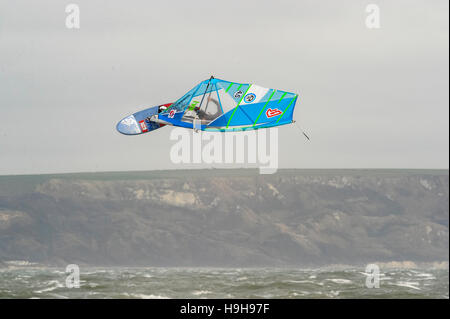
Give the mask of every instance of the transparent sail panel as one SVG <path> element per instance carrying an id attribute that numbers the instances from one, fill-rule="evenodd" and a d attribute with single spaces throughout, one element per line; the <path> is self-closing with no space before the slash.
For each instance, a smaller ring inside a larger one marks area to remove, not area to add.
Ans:
<path id="1" fill-rule="evenodd" d="M 214 88 L 205 95 L 197 114 L 199 118 L 202 122 L 202 124 L 208 124 L 222 114 L 222 109 L 220 105 L 219 99 L 217 95 L 216 84 L 213 84 Z"/>
<path id="2" fill-rule="evenodd" d="M 187 107 L 183 117 L 181 121 L 192 123 L 195 119 L 199 120 L 203 124 L 208 124 L 222 114 L 222 110 L 219 99 L 217 95 L 217 87 L 215 81 L 212 80 L 208 86 L 208 81 L 205 83 L 201 83 L 193 95 L 188 107 Z"/>
<path id="3" fill-rule="evenodd" d="M 198 85 L 192 89 L 179 99 L 175 102 L 168 108 L 164 111 L 163 110 L 162 114 L 168 113 L 172 110 L 174 110 L 178 112 L 184 110 L 189 104 L 192 98 L 192 97 L 196 90 L 198 86 Z"/>

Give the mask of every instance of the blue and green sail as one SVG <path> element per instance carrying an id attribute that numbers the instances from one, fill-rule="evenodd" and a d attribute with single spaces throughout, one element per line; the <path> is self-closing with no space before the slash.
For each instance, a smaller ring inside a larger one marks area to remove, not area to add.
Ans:
<path id="1" fill-rule="evenodd" d="M 257 85 L 232 82 L 215 78 L 211 78 L 198 84 L 163 112 L 159 114 L 159 119 L 172 125 L 190 128 L 196 128 L 207 131 L 234 131 L 251 130 L 272 127 L 292 123 L 294 110 L 298 95 L 293 93 L 280 90 L 261 87 Z"/>

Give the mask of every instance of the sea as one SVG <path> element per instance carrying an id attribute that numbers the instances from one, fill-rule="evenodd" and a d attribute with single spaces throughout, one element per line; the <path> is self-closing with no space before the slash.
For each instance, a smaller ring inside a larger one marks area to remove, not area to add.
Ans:
<path id="1" fill-rule="evenodd" d="M 174 298 L 200 299 L 205 298 L 307 298 L 311 299 L 348 298 L 449 298 L 449 269 L 382 269 L 376 274 L 359 267 L 331 267 L 312 269 L 272 268 L 146 268 L 122 267 L 106 268 L 79 267 L 79 277 L 63 268 L 33 267 L 5 267 L 0 269 L 0 298 L 19 298 L 23 299 L 34 298 L 121 298 L 141 298 L 145 299 Z"/>

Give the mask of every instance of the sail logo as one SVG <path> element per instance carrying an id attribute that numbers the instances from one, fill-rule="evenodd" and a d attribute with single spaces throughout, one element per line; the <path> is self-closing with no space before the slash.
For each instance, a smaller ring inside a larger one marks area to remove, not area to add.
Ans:
<path id="1" fill-rule="evenodd" d="M 243 93 L 241 90 L 239 90 L 235 92 L 234 97 L 237 98 L 237 99 L 242 97 Z"/>
<path id="2" fill-rule="evenodd" d="M 147 132 L 148 130 L 148 129 L 144 121 L 144 120 L 140 121 L 139 122 L 142 132 Z"/>
<path id="3" fill-rule="evenodd" d="M 257 96 L 253 93 L 250 93 L 246 95 L 244 99 L 245 101 L 245 103 L 249 103 L 253 101 L 256 97 Z"/>
<path id="4" fill-rule="evenodd" d="M 268 110 L 267 108 L 266 114 L 267 118 L 271 118 L 279 115 L 282 114 L 282 111 L 278 109 L 273 109 L 269 108 Z"/>
<path id="5" fill-rule="evenodd" d="M 175 112 L 175 111 L 173 108 L 169 113 L 168 117 L 170 118 L 174 118 Z"/>

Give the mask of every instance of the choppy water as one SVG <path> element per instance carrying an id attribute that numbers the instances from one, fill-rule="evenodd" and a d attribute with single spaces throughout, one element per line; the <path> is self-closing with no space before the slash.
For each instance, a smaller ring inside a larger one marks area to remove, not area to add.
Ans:
<path id="1" fill-rule="evenodd" d="M 449 298 L 449 269 L 443 270 L 399 269 L 381 270 L 380 287 L 370 289 L 366 287 L 366 275 L 363 269 L 340 269 L 336 270 L 324 269 L 305 270 L 291 269 L 217 269 L 213 268 L 189 269 L 164 268 L 85 268 L 80 270 L 80 288 L 66 288 L 66 269 L 44 268 L 19 268 L 15 269 L 0 269 L 0 298 Z"/>

